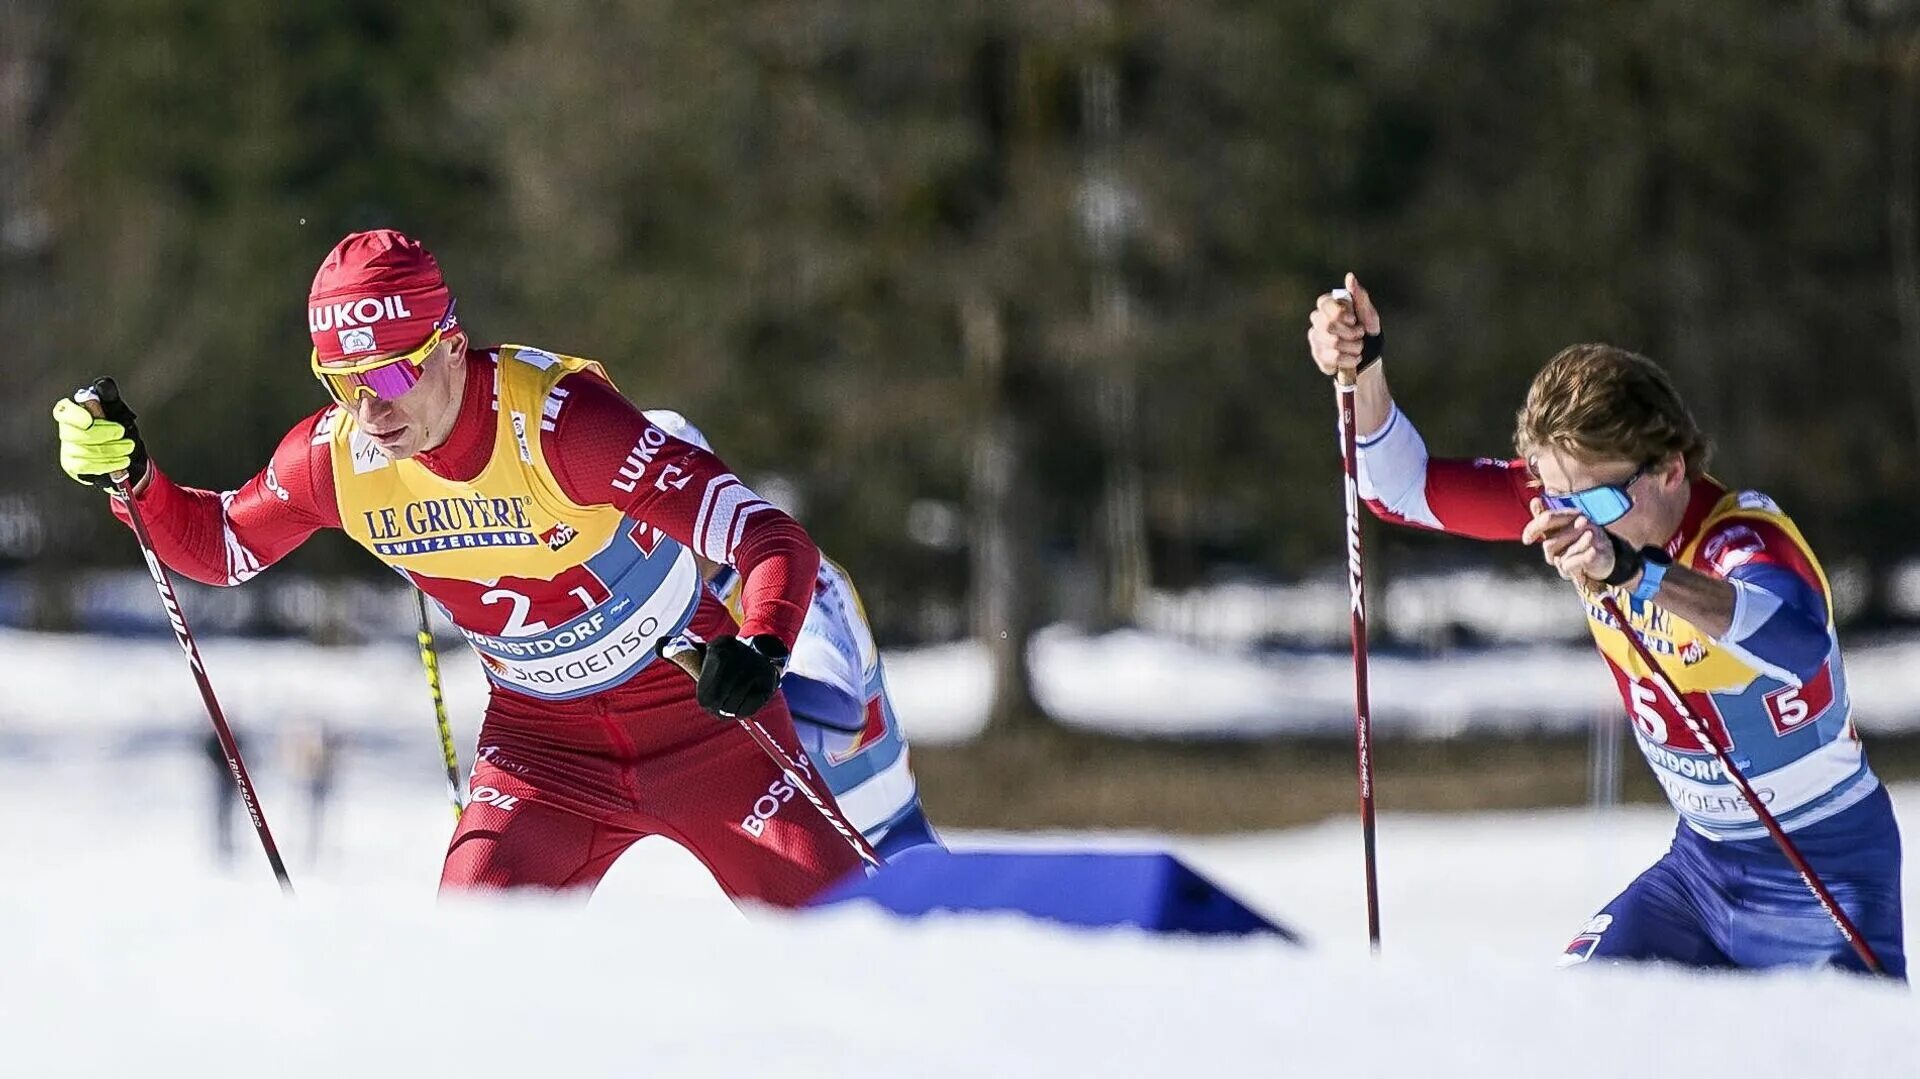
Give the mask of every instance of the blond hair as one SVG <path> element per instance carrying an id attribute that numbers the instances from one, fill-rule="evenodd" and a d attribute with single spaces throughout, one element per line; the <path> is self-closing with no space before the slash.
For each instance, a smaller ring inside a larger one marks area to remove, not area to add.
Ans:
<path id="1" fill-rule="evenodd" d="M 1515 446 L 1523 457 L 1554 448 L 1583 461 L 1619 459 L 1646 465 L 1676 453 L 1683 458 L 1690 478 L 1703 475 L 1711 448 L 1665 371 L 1647 357 L 1606 344 L 1581 344 L 1568 347 L 1552 358 L 1534 378 L 1516 422 Z"/>

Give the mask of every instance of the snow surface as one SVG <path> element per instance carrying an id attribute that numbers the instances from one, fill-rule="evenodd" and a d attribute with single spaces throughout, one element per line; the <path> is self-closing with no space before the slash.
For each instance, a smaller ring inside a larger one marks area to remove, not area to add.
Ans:
<path id="1" fill-rule="evenodd" d="M 1088 729 L 1147 736 L 1257 736 L 1293 733 L 1340 735 L 1352 729 L 1352 672 L 1346 653 L 1257 653 L 1195 644 L 1176 637 L 1131 630 L 1090 637 L 1058 626 L 1039 635 L 1033 650 L 1036 695 L 1063 723 Z M 1618 692 L 1590 647 L 1540 646 L 1464 651 L 1435 657 L 1377 653 L 1371 658 L 1373 720 L 1383 736 L 1447 737 L 1463 733 L 1584 732 L 1596 716 L 1619 716 Z M 203 715 L 198 693 L 171 638 L 112 638 L 0 630 L 0 663 L 11 691 L 0 699 L 0 740 L 89 740 L 100 745 L 154 723 L 192 727 Z M 201 652 L 221 703 L 236 724 L 273 727 L 325 721 L 340 729 L 411 738 L 432 732 L 432 715 L 412 641 L 328 649 L 300 642 L 215 637 L 200 641 Z M 888 680 L 901 721 L 911 739 L 924 744 L 964 741 L 984 726 L 990 685 L 985 651 L 969 642 L 887 652 Z M 1848 670 L 1857 721 L 1865 732 L 1920 730 L 1920 639 L 1904 638 L 1849 647 Z M 447 702 L 463 747 L 472 744 L 486 689 L 476 661 L 465 644 L 441 643 Z M 102 656 L 111 652 L 114 696 L 71 693 L 72 687 L 103 676 Z"/>
<path id="2" fill-rule="evenodd" d="M 664 840 L 646 840 L 618 863 L 592 902 L 548 897 L 435 904 L 434 883 L 452 819 L 436 780 L 437 750 L 415 656 L 406 646 L 336 649 L 216 638 L 203 643 L 208 667 L 230 715 L 256 736 L 247 758 L 301 896 L 282 901 L 242 819 L 230 867 L 214 863 L 205 815 L 216 780 L 196 746 L 206 727 L 192 683 L 171 641 L 0 634 L 8 687 L 0 717 L 0 1076 L 968 1076 L 1409 1076 L 1920 1075 L 1920 1006 L 1909 992 L 1836 974 L 1700 975 L 1665 969 L 1554 971 L 1552 961 L 1586 918 L 1664 849 L 1672 814 L 1654 807 L 1429 817 L 1386 814 L 1379 825 L 1385 954 L 1366 956 L 1357 830 L 1347 805 L 1328 806 L 1329 823 L 1291 832 L 1208 838 L 1103 835 L 949 836 L 958 845 L 1169 847 L 1255 907 L 1304 934 L 1310 947 L 1064 931 L 1004 917 L 896 923 L 864 908 L 800 916 L 734 912 L 692 858 Z M 1075 722 L 1117 730 L 1259 730 L 1344 729 L 1348 670 L 1343 657 L 1246 658 L 1138 633 L 1089 638 L 1053 631 L 1035 645 L 1041 697 Z M 1585 648 L 1425 662 L 1383 656 L 1374 668 L 1383 728 L 1444 735 L 1503 695 L 1611 709 L 1607 680 Z M 889 657 L 908 731 L 922 742 L 970 736 L 984 707 L 985 665 L 977 649 L 956 646 Z M 304 791 L 273 736 L 322 719 L 353 738 L 323 843 L 314 843 Z M 1913 667 L 1906 647 L 1855 650 L 1854 691 L 1871 716 L 1899 697 Z M 484 686 L 465 650 L 447 650 L 449 701 L 467 760 Z M 1894 791 L 1907 824 L 1920 820 L 1920 786 Z"/>
<path id="3" fill-rule="evenodd" d="M 1310 947 L 1065 931 L 1003 918 L 897 923 L 862 908 L 803 916 L 735 913 L 690 857 L 661 839 L 644 841 L 618 863 L 592 902 L 546 898 L 435 904 L 432 891 L 451 818 L 429 775 L 395 775 L 374 762 L 347 772 L 325 849 L 314 851 L 297 781 L 270 756 L 256 765 L 264 805 L 301 893 L 282 901 L 242 820 L 232 867 L 213 865 L 203 815 L 212 776 L 188 749 L 118 746 L 103 753 L 0 759 L 0 1073 L 24 1076 L 965 1076 L 1460 1076 L 1911 1075 L 1920 1072 L 1920 1007 L 1910 992 L 1837 974 L 1699 975 L 1664 969 L 1554 971 L 1551 961 L 1589 914 L 1663 849 L 1672 815 L 1652 807 L 1435 817 L 1384 815 L 1379 826 L 1385 954 L 1366 956 L 1356 826 L 1346 817 L 1300 831 L 1206 839 L 1103 835 L 951 836 L 957 845 L 1168 846 L 1248 902 L 1306 935 Z M 1894 791 L 1909 827 L 1920 821 L 1920 787 Z"/>

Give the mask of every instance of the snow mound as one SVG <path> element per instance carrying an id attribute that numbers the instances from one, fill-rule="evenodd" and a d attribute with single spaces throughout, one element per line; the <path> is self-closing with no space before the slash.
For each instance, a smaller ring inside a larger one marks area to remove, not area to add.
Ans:
<path id="1" fill-rule="evenodd" d="M 1662 851 L 1674 818 L 1658 807 L 1425 817 L 1386 813 L 1379 821 L 1384 955 L 1367 957 L 1356 825 L 1346 816 L 1300 831 L 1211 838 L 1134 835 L 950 836 L 972 846 L 1168 847 L 1242 899 L 1304 934 L 1305 951 L 1271 940 L 1206 940 L 1065 930 L 1004 917 L 897 922 L 859 906 L 800 916 L 733 911 L 691 856 L 662 840 L 645 840 L 618 862 L 591 902 L 547 897 L 434 904 L 434 882 L 451 821 L 428 768 L 414 780 L 356 770 L 337 797 L 318 849 L 294 778 L 266 763 L 256 778 L 301 896 L 282 901 L 243 821 L 231 867 L 211 864 L 203 815 L 211 775 L 185 752 L 133 760 L 0 762 L 0 919 L 6 942 L 0 1025 L 8 1075 L 189 1077 L 488 1076 L 1037 1076 L 1506 1076 L 1613 1079 L 1623 1075 L 1890 1075 L 1911 1060 L 1920 1009 L 1908 991 L 1830 972 L 1711 976 L 1661 968 L 1553 970 L 1554 957 L 1588 916 Z M 1894 791 L 1900 809 L 1920 805 L 1920 788 Z"/>
<path id="2" fill-rule="evenodd" d="M 1663 970 L 1565 972 L 1498 962 L 1443 963 L 1297 951 L 1280 944 L 1153 939 L 1132 933 L 1069 933 L 1008 920 L 944 920 L 904 926 L 863 911 L 740 920 L 708 908 L 590 909 L 533 901 L 428 907 L 363 900 L 275 902 L 230 894 L 217 901 L 135 903 L 104 920 L 56 904 L 0 901 L 13 945 L 0 999 L 10 1072 L 43 1077 L 131 1074 L 146 1076 L 535 1075 L 568 1076 L 1118 1076 L 1553 1076 L 1557 1079 L 1722 1073 L 1737 1061 L 1742 1076 L 1869 1075 L 1911 1055 L 1916 1006 L 1907 992 L 1836 974 L 1704 977 Z"/>

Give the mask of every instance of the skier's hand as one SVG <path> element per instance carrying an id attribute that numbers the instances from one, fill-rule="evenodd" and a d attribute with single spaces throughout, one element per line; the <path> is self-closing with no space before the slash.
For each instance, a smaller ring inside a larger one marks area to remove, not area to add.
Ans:
<path id="1" fill-rule="evenodd" d="M 1549 510 L 1541 499 L 1530 499 L 1529 508 L 1535 517 L 1523 528 L 1522 543 L 1539 545 L 1545 561 L 1564 578 L 1591 591 L 1604 587 L 1604 581 L 1614 570 L 1616 559 L 1614 545 L 1610 535 L 1584 515 L 1571 510 Z"/>
<path id="2" fill-rule="evenodd" d="M 61 468 L 76 481 L 113 491 L 113 476 L 124 471 L 130 488 L 138 485 L 147 472 L 148 455 L 135 421 L 136 415 L 121 398 L 113 378 L 102 378 L 56 403 L 53 412 L 59 439 Z M 101 414 L 96 417 L 83 402 L 96 400 Z"/>
<path id="3" fill-rule="evenodd" d="M 781 675 L 788 657 L 788 648 L 773 635 L 757 635 L 747 641 L 730 635 L 716 638 L 705 644 L 695 698 L 703 709 L 726 718 L 751 716 L 766 704 L 778 689 Z"/>
<path id="4" fill-rule="evenodd" d="M 1343 371 L 1355 373 L 1365 361 L 1379 356 L 1383 341 L 1380 318 L 1367 292 L 1351 272 L 1345 276 L 1345 288 L 1350 297 L 1341 298 L 1330 292 L 1320 296 L 1310 317 L 1308 340 L 1311 356 L 1322 374 L 1332 377 Z"/>

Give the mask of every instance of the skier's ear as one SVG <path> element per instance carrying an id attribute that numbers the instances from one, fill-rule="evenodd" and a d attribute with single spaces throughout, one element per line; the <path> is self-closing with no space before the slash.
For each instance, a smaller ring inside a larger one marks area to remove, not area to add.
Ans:
<path id="1" fill-rule="evenodd" d="M 464 362 L 467 344 L 464 334 L 457 334 L 443 339 L 442 343 L 424 363 L 449 376 L 455 373 Z"/>
<path id="2" fill-rule="evenodd" d="M 1678 490 L 1688 486 L 1689 480 L 1686 459 L 1681 453 L 1671 453 L 1649 469 L 1662 486 L 1670 490 Z"/>

